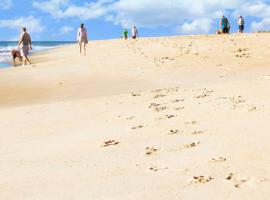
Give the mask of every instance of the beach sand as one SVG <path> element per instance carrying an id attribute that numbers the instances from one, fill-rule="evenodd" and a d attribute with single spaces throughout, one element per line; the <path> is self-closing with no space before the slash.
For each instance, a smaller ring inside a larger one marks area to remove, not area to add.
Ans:
<path id="1" fill-rule="evenodd" d="M 0 199 L 7 200 L 29 199 L 48 200 L 72 199 L 125 200 L 141 199 L 148 200 L 188 200 L 201 199 L 210 200 L 269 199 L 270 191 L 270 127 L 270 57 L 269 34 L 246 34 L 225 36 L 193 36 L 162 38 L 148 38 L 136 40 L 115 40 L 90 42 L 87 48 L 88 53 L 86 57 L 79 55 L 77 45 L 65 46 L 32 56 L 33 66 L 4 69 L 0 71 Z"/>

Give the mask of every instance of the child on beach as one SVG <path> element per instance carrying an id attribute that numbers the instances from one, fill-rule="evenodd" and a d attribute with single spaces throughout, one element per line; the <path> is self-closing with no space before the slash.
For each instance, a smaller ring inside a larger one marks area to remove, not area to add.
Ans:
<path id="1" fill-rule="evenodd" d="M 128 35 L 129 33 L 127 29 L 126 28 L 123 34 L 125 39 L 127 40 L 128 39 Z"/>
<path id="2" fill-rule="evenodd" d="M 23 59 L 23 66 L 26 65 L 30 65 L 31 63 L 28 57 L 29 55 L 29 51 L 32 50 L 32 43 L 31 38 L 29 33 L 27 33 L 27 31 L 25 27 L 23 27 L 22 30 L 22 32 L 19 39 L 18 46 L 18 47 L 20 50 L 21 55 Z"/>
<path id="3" fill-rule="evenodd" d="M 79 44 L 80 50 L 80 54 L 82 54 L 82 48 L 84 52 L 84 56 L 86 56 L 86 45 L 88 44 L 88 40 L 87 31 L 85 27 L 84 28 L 84 24 L 81 24 L 80 28 L 78 30 L 77 36 L 77 40 Z"/>

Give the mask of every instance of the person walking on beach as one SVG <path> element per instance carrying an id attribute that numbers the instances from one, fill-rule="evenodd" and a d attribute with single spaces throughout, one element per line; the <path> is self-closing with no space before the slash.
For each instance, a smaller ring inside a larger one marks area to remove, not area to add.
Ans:
<path id="1" fill-rule="evenodd" d="M 125 39 L 127 40 L 128 39 L 128 35 L 129 33 L 127 29 L 126 28 L 123 34 Z"/>
<path id="2" fill-rule="evenodd" d="M 138 31 L 136 27 L 137 26 L 134 26 L 131 31 L 132 35 L 133 40 L 134 39 L 138 39 L 137 38 L 139 34 L 138 35 Z"/>
<path id="3" fill-rule="evenodd" d="M 240 15 L 239 14 L 238 21 L 238 26 L 239 28 L 238 33 L 243 33 L 244 31 L 244 26 L 245 22 L 243 17 Z"/>
<path id="4" fill-rule="evenodd" d="M 220 21 L 220 23 L 221 29 L 223 34 L 228 34 L 230 30 L 230 25 L 228 19 L 223 15 Z"/>
<path id="5" fill-rule="evenodd" d="M 31 63 L 28 57 L 29 55 L 29 51 L 32 50 L 32 44 L 31 37 L 29 33 L 27 33 L 27 30 L 24 26 L 21 31 L 21 33 L 18 44 L 18 47 L 20 51 L 21 55 L 23 59 L 23 66 L 28 65 L 32 64 Z"/>
<path id="6" fill-rule="evenodd" d="M 84 28 L 84 24 L 81 24 L 80 28 L 78 29 L 77 36 L 77 40 L 79 44 L 80 50 L 80 52 L 81 56 L 83 52 L 84 56 L 86 56 L 86 45 L 88 44 L 88 40 L 87 31 L 85 27 Z"/>

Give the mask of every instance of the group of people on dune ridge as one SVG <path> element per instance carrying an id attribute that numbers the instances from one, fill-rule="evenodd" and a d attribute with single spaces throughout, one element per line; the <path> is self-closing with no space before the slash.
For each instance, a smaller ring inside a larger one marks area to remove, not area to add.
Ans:
<path id="1" fill-rule="evenodd" d="M 219 34 L 227 34 L 229 33 L 231 28 L 228 18 L 227 19 L 224 15 L 221 17 L 220 24 L 220 30 L 217 30 L 216 33 Z M 245 22 L 244 18 L 240 15 L 239 14 L 237 23 L 238 25 L 238 33 L 243 33 L 244 31 Z"/>
<path id="2" fill-rule="evenodd" d="M 133 39 L 137 39 L 139 35 L 138 32 L 137 28 L 136 27 L 135 25 L 131 30 L 131 36 Z M 128 39 L 129 33 L 128 29 L 125 29 L 123 35 L 126 40 Z"/>

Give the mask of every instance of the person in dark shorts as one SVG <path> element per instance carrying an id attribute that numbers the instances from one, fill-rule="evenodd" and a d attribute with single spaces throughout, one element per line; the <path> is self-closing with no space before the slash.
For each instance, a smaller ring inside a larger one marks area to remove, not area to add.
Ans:
<path id="1" fill-rule="evenodd" d="M 21 33 L 18 44 L 18 48 L 20 49 L 20 53 L 23 59 L 23 66 L 26 65 L 31 65 L 31 63 L 28 56 L 29 56 L 29 51 L 32 50 L 32 44 L 31 37 L 29 33 L 27 33 L 27 31 L 25 27 L 23 27 Z"/>
<path id="2" fill-rule="evenodd" d="M 238 26 L 239 28 L 238 33 L 243 33 L 244 31 L 244 26 L 245 22 L 243 17 L 241 16 L 239 16 L 238 19 Z"/>
<path id="3" fill-rule="evenodd" d="M 136 27 L 137 26 L 134 26 L 131 31 L 132 35 L 133 40 L 134 39 L 137 39 L 139 34 L 138 35 L 138 31 Z"/>
<path id="4" fill-rule="evenodd" d="M 228 19 L 223 15 L 220 21 L 220 23 L 221 29 L 223 34 L 228 34 L 230 30 L 230 25 Z"/>

